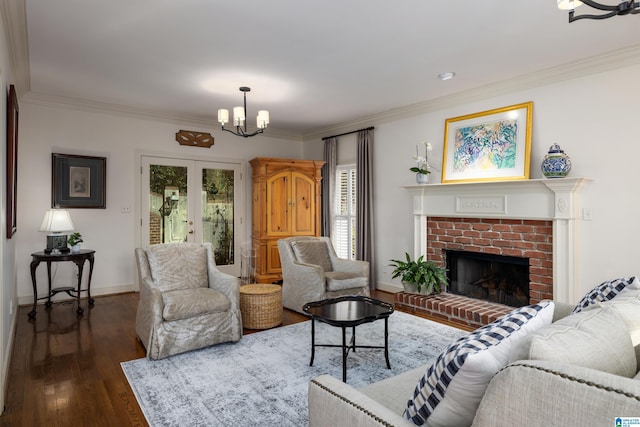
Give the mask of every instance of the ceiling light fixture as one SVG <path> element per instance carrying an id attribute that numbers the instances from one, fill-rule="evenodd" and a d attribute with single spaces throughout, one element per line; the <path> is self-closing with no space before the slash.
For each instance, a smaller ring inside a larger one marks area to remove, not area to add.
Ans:
<path id="1" fill-rule="evenodd" d="M 254 136 L 262 133 L 269 123 L 269 112 L 265 110 L 258 111 L 257 122 L 257 130 L 252 133 L 247 133 L 246 118 L 246 114 L 247 110 L 246 105 L 246 93 L 252 89 L 243 86 L 238 89 L 244 94 L 244 106 L 237 106 L 233 108 L 233 122 L 236 127 L 236 131 L 224 128 L 225 123 L 229 122 L 229 110 L 225 109 L 218 109 L 218 121 L 222 126 L 222 130 L 232 133 L 232 134 L 246 138 Z"/>
<path id="2" fill-rule="evenodd" d="M 573 22 L 580 19 L 606 19 L 617 15 L 640 14 L 640 2 L 631 0 L 622 1 L 617 5 L 604 5 L 591 0 L 557 0 L 557 5 L 559 9 L 565 10 L 569 10 L 569 23 Z M 582 5 L 584 4 L 598 10 L 606 12 L 599 15 L 585 14 L 578 16 L 574 16 L 575 8 Z"/>
<path id="3" fill-rule="evenodd" d="M 443 72 L 438 75 L 438 78 L 443 81 L 451 79 L 455 76 L 455 73 L 453 72 Z"/>

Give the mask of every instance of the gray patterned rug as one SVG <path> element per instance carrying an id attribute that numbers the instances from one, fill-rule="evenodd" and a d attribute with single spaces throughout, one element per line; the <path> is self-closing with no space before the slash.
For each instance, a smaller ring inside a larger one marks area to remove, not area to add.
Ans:
<path id="1" fill-rule="evenodd" d="M 307 426 L 307 388 L 309 379 L 326 373 L 342 379 L 342 361 L 340 348 L 317 348 L 313 367 L 309 367 L 310 349 L 310 321 L 246 335 L 237 343 L 222 344 L 156 361 L 141 359 L 121 363 L 123 370 L 151 427 L 170 426 Z M 465 333 L 460 330 L 397 311 L 389 317 L 389 342 L 391 369 L 386 368 L 383 350 L 361 349 L 348 355 L 347 382 L 354 387 L 360 387 L 408 370 L 435 359 L 446 346 Z M 384 321 L 377 321 L 356 327 L 357 345 L 384 345 Z M 316 322 L 316 342 L 341 344 L 341 329 Z"/>

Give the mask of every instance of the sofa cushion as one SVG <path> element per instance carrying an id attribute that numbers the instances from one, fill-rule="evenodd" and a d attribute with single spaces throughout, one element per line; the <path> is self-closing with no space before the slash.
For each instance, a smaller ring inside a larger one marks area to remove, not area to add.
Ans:
<path id="1" fill-rule="evenodd" d="M 173 243 L 171 244 L 164 244 L 152 245 L 146 249 L 147 256 L 152 274 L 152 278 L 156 286 L 162 291 L 166 291 L 204 287 L 208 287 L 208 273 L 207 256 L 205 247 L 199 244 L 181 243 Z"/>
<path id="2" fill-rule="evenodd" d="M 228 311 L 230 308 L 230 301 L 225 295 L 218 291 L 208 288 L 195 288 L 164 292 L 162 295 L 164 305 L 163 314 L 164 321 L 174 321 L 199 316 L 208 313 L 215 313 Z"/>
<path id="3" fill-rule="evenodd" d="M 574 309 L 572 313 L 577 313 L 589 306 L 604 301 L 611 300 L 617 296 L 632 293 L 636 294 L 640 292 L 640 280 L 635 276 L 627 278 L 620 278 L 606 281 L 597 286 L 586 294 L 579 302 Z"/>
<path id="4" fill-rule="evenodd" d="M 332 271 L 332 266 L 328 251 L 326 242 L 323 240 L 298 240 L 291 243 L 295 255 L 298 261 L 303 263 L 321 266 L 325 271 Z"/>
<path id="5" fill-rule="evenodd" d="M 477 408 L 489 382 L 495 373 L 508 363 L 511 352 L 519 345 L 526 335 L 550 323 L 553 316 L 554 302 L 546 301 L 538 304 L 528 306 L 517 309 L 490 324 L 480 328 L 450 345 L 428 369 L 420 380 L 407 404 L 404 414 L 406 418 L 419 425 L 438 426 L 467 426 L 471 424 Z"/>
<path id="6" fill-rule="evenodd" d="M 622 318 L 612 309 L 608 307 L 602 307 L 595 310 L 587 310 L 567 317 L 556 322 L 533 334 L 530 340 L 527 359 L 557 361 L 602 371 L 617 375 L 628 377 L 635 375 L 637 363 L 635 353 L 628 331 Z"/>
<path id="7" fill-rule="evenodd" d="M 640 371 L 640 295 L 636 295 L 634 296 L 620 296 L 612 300 L 595 304 L 588 307 L 583 311 L 593 310 L 603 307 L 610 307 L 624 322 L 626 326 L 633 346 L 635 350 L 637 365 L 637 371 Z"/>
<path id="8" fill-rule="evenodd" d="M 368 278 L 354 273 L 330 271 L 325 273 L 326 285 L 327 291 L 339 291 L 349 289 L 366 287 L 368 283 Z"/>

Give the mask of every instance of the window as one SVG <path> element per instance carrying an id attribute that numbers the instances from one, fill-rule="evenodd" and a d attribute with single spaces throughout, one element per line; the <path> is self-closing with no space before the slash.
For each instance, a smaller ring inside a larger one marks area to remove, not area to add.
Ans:
<path id="1" fill-rule="evenodd" d="M 343 165 L 337 167 L 336 178 L 336 190 L 334 207 L 335 221 L 333 227 L 333 243 L 338 257 L 351 260 L 355 259 L 356 227 L 356 165 Z"/>

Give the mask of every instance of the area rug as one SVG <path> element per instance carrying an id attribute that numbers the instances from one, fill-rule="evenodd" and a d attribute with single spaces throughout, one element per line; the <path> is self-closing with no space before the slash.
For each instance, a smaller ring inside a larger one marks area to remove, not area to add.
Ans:
<path id="1" fill-rule="evenodd" d="M 140 359 L 122 363 L 122 368 L 148 422 L 152 427 L 169 426 L 253 426 L 257 425 L 304 426 L 308 424 L 307 397 L 309 380 L 321 374 L 328 374 L 342 379 L 342 357 L 340 348 L 326 347 L 316 348 L 314 366 L 309 367 L 311 340 L 311 322 L 306 322 L 246 335 L 237 343 L 222 344 L 156 361 Z M 466 332 L 404 313 L 395 311 L 389 318 L 389 346 L 391 369 L 387 369 L 383 350 L 361 349 L 349 354 L 347 368 L 347 383 L 357 388 L 403 372 L 435 359 L 444 348 Z M 377 321 L 356 327 L 357 345 L 384 345 L 384 321 Z M 316 322 L 316 343 L 341 344 L 341 329 Z"/>

